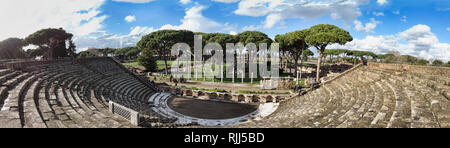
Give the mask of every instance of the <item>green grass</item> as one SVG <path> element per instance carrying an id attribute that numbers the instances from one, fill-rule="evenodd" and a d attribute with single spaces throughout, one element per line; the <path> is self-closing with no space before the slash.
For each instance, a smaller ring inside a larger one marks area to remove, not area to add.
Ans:
<path id="1" fill-rule="evenodd" d="M 137 62 L 132 62 L 128 63 L 122 63 L 123 65 L 128 66 L 134 67 L 139 66 L 139 63 Z"/>
<path id="2" fill-rule="evenodd" d="M 269 92 L 263 91 L 265 92 L 255 91 L 238 91 L 239 94 L 291 94 L 288 92 Z"/>
<path id="3" fill-rule="evenodd" d="M 158 71 L 164 70 L 165 68 L 164 60 L 158 60 L 157 63 L 157 67 Z M 138 62 L 134 61 L 130 61 L 126 63 L 122 63 L 123 65 L 128 66 L 134 67 L 139 66 L 140 66 Z M 168 62 L 168 64 L 169 69 L 174 61 L 169 61 L 168 59 L 167 64 Z"/>
<path id="4" fill-rule="evenodd" d="M 221 82 L 221 78 L 216 78 L 214 79 L 210 78 L 206 78 L 204 81 L 203 70 L 200 70 L 198 79 L 196 80 L 195 80 L 195 76 L 194 69 L 192 69 L 191 76 L 191 81 L 195 81 L 217 82 Z M 244 82 L 242 83 L 247 83 L 247 84 L 251 83 L 252 79 L 248 76 L 251 74 L 247 73 L 245 75 Z M 251 84 L 260 84 L 260 81 L 264 79 L 258 75 L 258 77 L 253 78 L 253 83 Z M 232 78 L 224 78 L 223 81 L 225 83 L 233 83 L 233 80 Z M 280 68 L 280 77 L 287 77 L 291 75 L 288 73 L 282 73 L 282 71 Z M 234 83 L 241 83 L 242 79 L 236 76 L 234 80 L 235 81 Z M 227 65 L 223 65 L 223 76 L 226 77 L 226 69 Z M 214 68 L 217 66 L 213 65 L 208 65 L 208 67 L 206 66 L 203 68 Z M 259 74 L 259 70 L 258 68 L 258 72 Z M 238 74 L 236 73 L 235 73 L 236 75 Z"/>
<path id="5" fill-rule="evenodd" d="M 197 81 L 195 78 L 195 76 L 194 72 L 192 72 L 190 81 L 205 82 L 221 82 L 221 78 L 217 78 L 213 79 L 211 78 L 207 78 L 204 80 L 203 74 L 200 74 L 199 73 Z M 251 78 L 248 77 L 248 72 L 245 76 L 244 81 L 243 83 L 250 84 L 260 84 L 261 80 L 263 80 L 263 78 L 262 77 L 258 77 L 253 79 L 253 83 L 251 83 Z M 223 81 L 223 83 L 233 83 L 233 79 L 231 78 L 224 78 Z M 157 80 L 165 80 L 170 76 L 160 76 L 162 77 L 158 77 Z M 242 79 L 240 78 L 235 78 L 234 81 L 234 83 L 241 83 Z M 281 72 L 280 77 L 288 77 L 289 75 L 289 73 L 282 73 Z M 224 75 L 225 76 L 226 76 L 225 72 Z M 183 77 L 186 78 L 188 77 Z M 152 79 L 153 81 L 153 78 Z"/>
<path id="6" fill-rule="evenodd" d="M 307 88 L 310 87 L 305 85 L 305 80 L 299 80 L 299 85 L 303 87 L 303 88 Z M 293 81 L 293 85 L 297 85 L 297 81 Z"/>
<path id="7" fill-rule="evenodd" d="M 166 66 L 165 68 L 165 64 L 164 60 L 157 60 L 157 67 L 158 71 L 163 70 L 165 70 Z M 168 60 L 167 62 L 168 66 L 169 70 L 174 61 Z"/>
<path id="8" fill-rule="evenodd" d="M 221 79 L 219 78 L 211 79 L 213 78 L 207 78 L 204 80 L 203 74 L 203 70 L 200 70 L 197 80 L 195 80 L 195 70 L 193 69 L 191 69 L 191 77 L 190 81 L 207 82 L 221 82 Z M 164 70 L 165 68 L 164 61 L 162 60 L 158 60 L 157 62 L 158 70 Z M 246 73 L 243 84 L 244 83 L 249 84 L 251 83 L 251 78 L 249 78 L 249 74 L 247 73 Z M 253 83 L 251 84 L 260 84 L 260 82 L 263 78 L 262 77 L 258 77 L 253 79 Z M 232 78 L 225 78 L 223 79 L 224 83 L 233 83 L 233 80 Z M 291 75 L 288 73 L 281 73 L 282 71 L 280 68 L 280 77 L 287 77 Z M 234 80 L 235 80 L 235 83 L 241 83 L 242 78 L 237 78 L 237 76 Z M 227 65 L 223 65 L 223 69 L 224 77 L 226 77 L 226 69 Z M 218 67 L 214 65 L 209 65 L 204 67 L 204 68 L 208 68 L 212 67 L 213 69 Z M 156 79 L 158 80 L 164 80 L 168 78 L 168 76 L 163 76 L 165 77 L 160 77 Z M 169 69 L 174 62 L 174 61 L 168 61 L 168 63 Z M 259 69 L 258 72 L 259 74 Z M 188 77 L 183 77 L 186 78 Z"/>
<path id="9" fill-rule="evenodd" d="M 197 90 L 211 92 L 222 92 L 223 93 L 228 91 L 221 89 L 205 89 L 201 88 L 193 87 L 180 86 L 180 88 L 183 88 L 193 90 Z"/>

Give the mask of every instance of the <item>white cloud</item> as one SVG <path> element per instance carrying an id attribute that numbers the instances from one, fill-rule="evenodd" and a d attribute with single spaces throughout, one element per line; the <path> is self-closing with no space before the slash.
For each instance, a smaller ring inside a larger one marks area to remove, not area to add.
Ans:
<path id="1" fill-rule="evenodd" d="M 177 26 L 172 25 L 170 24 L 162 26 L 161 29 L 184 29 L 194 31 L 211 32 L 220 27 L 221 25 L 218 23 L 203 16 L 201 12 L 206 8 L 203 6 L 194 6 L 186 11 L 186 13 L 185 17 L 181 20 L 182 24 Z"/>
<path id="2" fill-rule="evenodd" d="M 237 35 L 238 33 L 234 31 L 230 31 L 230 33 L 228 34 L 233 35 Z"/>
<path id="3" fill-rule="evenodd" d="M 146 3 L 154 1 L 155 0 L 114 0 L 112 1 L 121 2 L 136 3 L 137 4 L 142 3 Z"/>
<path id="4" fill-rule="evenodd" d="M 232 3 L 240 1 L 238 0 L 212 0 L 212 1 L 226 3 Z"/>
<path id="5" fill-rule="evenodd" d="M 89 48 L 118 48 L 130 46 L 135 46 L 138 41 L 139 41 L 141 37 L 139 36 L 133 36 L 127 35 L 121 36 L 113 34 L 108 33 L 104 31 L 100 31 L 98 32 L 92 33 L 88 35 L 84 36 L 77 37 L 73 40 L 76 44 L 77 48 L 77 52 L 85 50 Z"/>
<path id="6" fill-rule="evenodd" d="M 79 49 L 84 50 L 90 47 L 104 48 L 108 47 L 113 48 L 117 48 L 131 46 L 136 46 L 136 44 L 141 38 L 141 37 L 150 33 L 158 30 L 169 29 L 174 29 L 178 30 L 183 29 L 190 30 L 196 32 L 224 32 L 232 34 L 237 34 L 237 25 L 232 25 L 228 23 L 222 24 L 214 21 L 203 16 L 201 12 L 206 8 L 200 5 L 195 6 L 186 10 L 186 15 L 181 21 L 181 25 L 174 25 L 168 24 L 156 29 L 152 27 L 140 26 L 133 27 L 128 35 L 120 35 L 112 34 L 102 31 L 97 32 L 84 36 L 80 37 L 75 40 L 76 44 Z"/>
<path id="7" fill-rule="evenodd" d="M 381 24 L 381 22 L 376 20 L 373 18 L 372 19 L 371 17 L 370 22 L 369 22 L 364 25 L 359 21 L 357 20 L 354 21 L 355 29 L 355 30 L 360 31 L 364 31 L 366 33 L 373 33 L 374 31 L 374 30 L 378 24 Z"/>
<path id="8" fill-rule="evenodd" d="M 331 45 L 330 48 L 345 48 L 353 50 L 359 50 L 370 51 L 374 52 L 378 54 L 384 54 L 390 51 L 397 51 L 403 54 L 413 55 L 419 57 L 427 59 L 441 59 L 445 61 L 450 61 L 450 44 L 446 43 L 441 43 L 435 34 L 431 32 L 431 28 L 426 25 L 419 24 L 408 29 L 395 35 L 366 36 L 364 39 L 355 39 L 343 46 L 339 45 Z M 402 44 L 402 41 L 407 42 Z"/>
<path id="9" fill-rule="evenodd" d="M 103 28 L 103 25 L 100 24 L 106 19 L 106 16 L 98 16 L 100 17 L 95 17 L 91 19 L 92 20 L 79 26 L 69 30 L 69 32 L 73 33 L 75 36 L 79 36 L 88 35 L 90 33 L 95 32 Z"/>
<path id="10" fill-rule="evenodd" d="M 242 0 L 238 5 L 238 9 L 233 13 L 240 15 L 258 17 L 267 15 L 271 11 L 268 5 L 272 4 L 273 5 L 271 1 L 267 0 Z"/>
<path id="11" fill-rule="evenodd" d="M 254 31 L 258 30 L 262 28 L 261 26 L 257 26 L 252 25 L 248 26 L 244 26 L 242 29 L 242 30 L 247 31 Z"/>
<path id="12" fill-rule="evenodd" d="M 289 0 L 241 0 L 238 5 L 238 9 L 233 12 L 238 15 L 257 17 L 266 16 L 266 18 L 258 28 L 264 28 L 268 29 L 273 27 L 282 22 L 286 19 L 298 18 L 303 19 L 312 19 L 317 18 L 323 16 L 330 16 L 332 19 L 341 21 L 348 25 L 352 23 L 357 17 L 362 16 L 358 6 L 363 4 L 367 4 L 369 2 L 366 0 L 318 0 L 320 1 L 308 0 L 295 1 Z"/>
<path id="13" fill-rule="evenodd" d="M 136 21 L 136 17 L 132 15 L 128 15 L 130 16 L 127 16 L 123 19 L 127 22 L 130 23 Z"/>
<path id="14" fill-rule="evenodd" d="M 429 26 L 420 24 L 415 26 L 403 32 L 400 32 L 398 35 L 399 38 L 406 41 L 415 47 L 416 50 L 427 50 L 431 48 L 434 44 L 439 42 L 438 38 L 431 32 L 431 28 Z"/>
<path id="15" fill-rule="evenodd" d="M 272 14 L 271 14 L 267 16 L 265 21 L 264 24 L 264 28 L 271 28 L 281 21 L 283 20 L 283 15 L 279 13 L 274 13 Z"/>
<path id="16" fill-rule="evenodd" d="M 191 3 L 191 0 L 180 0 L 180 3 L 185 4 Z"/>
<path id="17" fill-rule="evenodd" d="M 386 15 L 382 12 L 373 12 L 372 14 L 376 16 L 383 16 Z"/>
<path id="18" fill-rule="evenodd" d="M 391 13 L 398 15 L 400 14 L 400 11 L 394 11 Z"/>
<path id="19" fill-rule="evenodd" d="M 229 32 L 227 31 L 232 32 L 238 32 L 238 26 L 235 24 L 233 24 L 233 25 L 227 22 L 222 26 L 221 30 L 218 31 Z"/>
<path id="20" fill-rule="evenodd" d="M 210 19 L 203 16 L 202 11 L 207 7 L 205 7 L 201 5 L 196 5 L 186 11 L 186 14 L 182 20 L 180 25 L 174 25 L 168 24 L 161 27 L 160 29 L 174 29 L 178 30 L 182 29 L 189 30 L 196 32 L 221 32 L 226 31 L 228 32 L 232 30 L 235 31 L 235 26 L 232 26 L 227 23 L 223 24 L 220 23 Z"/>
<path id="21" fill-rule="evenodd" d="M 383 5 L 387 3 L 387 0 L 377 0 L 377 2 L 379 5 Z"/>
<path id="22" fill-rule="evenodd" d="M 65 30 L 74 34 L 73 39 L 78 51 L 92 47 L 110 47 L 114 48 L 118 47 L 133 46 L 139 41 L 142 36 L 155 30 L 153 28 L 143 27 L 137 27 L 131 28 L 130 33 L 126 35 L 117 35 L 108 33 L 102 30 L 104 26 L 103 23 L 108 16 L 104 15 L 100 15 L 101 11 L 99 9 L 101 5 L 106 1 L 102 0 L 43 0 L 39 1 L 19 0 L 2 0 L 0 3 L 0 9 L 2 12 L 0 15 L 0 20 L 8 20 L 0 22 L 0 41 L 9 37 L 15 37 L 24 38 L 38 30 L 45 28 L 64 28 Z M 28 5 L 23 5 L 25 3 Z"/>
<path id="23" fill-rule="evenodd" d="M 448 30 L 446 31 L 450 31 L 450 27 L 446 28 Z"/>
<path id="24" fill-rule="evenodd" d="M 82 51 L 92 47 L 99 48 L 118 48 L 132 46 L 136 46 L 136 43 L 144 36 L 152 32 L 156 31 L 156 29 L 149 27 L 135 26 L 137 27 L 133 27 L 128 35 L 121 35 L 111 34 L 104 31 L 101 31 L 95 32 L 85 36 L 80 36 L 75 38 L 74 41 L 76 43 L 77 49 L 78 51 Z"/>
<path id="25" fill-rule="evenodd" d="M 347 43 L 345 46 L 335 45 L 330 46 L 330 48 L 347 48 L 353 50 L 362 50 L 371 51 L 375 53 L 386 53 L 393 49 L 394 48 L 399 46 L 398 43 L 397 39 L 393 36 L 369 36 L 371 35 L 367 36 L 363 39 L 355 39 L 351 42 Z"/>
<path id="26" fill-rule="evenodd" d="M 402 22 L 406 23 L 407 21 L 407 16 L 401 16 L 403 17 L 399 20 Z"/>
<path id="27" fill-rule="evenodd" d="M 104 15 L 99 15 L 100 13 L 99 7 L 104 3 L 104 0 L 42 0 L 38 1 L 20 0 L 1 0 L 0 3 L 0 19 L 3 20 L 0 24 L 0 41 L 9 37 L 16 37 L 23 38 L 36 31 L 45 28 L 59 28 L 61 27 L 77 36 L 84 35 L 97 31 L 103 27 L 102 22 L 108 17 Z"/>
<path id="28" fill-rule="evenodd" d="M 130 34 L 129 32 L 129 36 L 138 35 L 145 35 L 150 33 L 156 31 L 153 27 L 147 27 L 137 26 L 132 28 Z"/>

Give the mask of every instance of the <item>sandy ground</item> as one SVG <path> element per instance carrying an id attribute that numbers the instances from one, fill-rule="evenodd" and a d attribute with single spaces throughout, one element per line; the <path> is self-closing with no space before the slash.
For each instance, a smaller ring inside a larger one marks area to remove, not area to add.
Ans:
<path id="1" fill-rule="evenodd" d="M 218 102 L 201 100 L 195 99 L 176 97 L 168 100 L 168 104 L 173 110 L 185 115 L 198 118 L 207 119 L 225 119 L 238 117 L 246 115 L 255 111 L 258 107 L 258 105 L 247 104 L 231 103 Z"/>

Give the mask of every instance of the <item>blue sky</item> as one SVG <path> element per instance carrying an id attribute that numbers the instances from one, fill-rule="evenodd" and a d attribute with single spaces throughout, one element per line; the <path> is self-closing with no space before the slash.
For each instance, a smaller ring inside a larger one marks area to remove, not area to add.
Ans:
<path id="1" fill-rule="evenodd" d="M 349 31 L 355 40 L 345 45 L 333 45 L 328 48 L 346 48 L 354 50 L 364 50 L 379 53 L 385 53 L 389 51 L 398 51 L 403 54 L 409 54 L 428 59 L 441 59 L 446 61 L 450 60 L 450 1 L 446 0 L 306 0 L 41 0 L 36 2 L 25 0 L 1 0 L 0 5 L 0 18 L 11 20 L 6 23 L 0 24 L 0 41 L 9 37 L 23 37 L 41 28 L 56 27 L 62 27 L 75 35 L 74 39 L 79 51 L 92 47 L 118 47 L 133 46 L 144 35 L 160 29 L 185 29 L 202 32 L 218 32 L 234 34 L 249 30 L 255 30 L 267 33 L 272 39 L 275 35 L 308 28 L 317 24 L 333 24 Z"/>
<path id="2" fill-rule="evenodd" d="M 194 1 L 188 4 L 183 4 L 178 0 L 156 0 L 156 1 L 145 3 L 131 3 L 110 1 L 105 3 L 100 9 L 109 18 L 105 20 L 106 25 L 105 30 L 112 33 L 119 34 L 128 34 L 131 28 L 138 26 L 149 26 L 157 28 L 167 24 L 179 25 L 181 20 L 185 15 L 186 10 L 196 5 L 201 5 L 206 7 L 202 12 L 203 16 L 220 23 L 229 23 L 237 26 L 236 30 L 242 32 L 243 27 L 252 25 L 256 26 L 266 19 L 264 16 L 260 17 L 237 15 L 233 13 L 238 7 L 239 2 L 233 3 L 228 3 L 216 2 L 209 0 L 200 0 Z M 444 42 L 450 42 L 450 34 L 447 29 L 450 25 L 450 2 L 442 0 L 427 1 L 417 0 L 392 0 L 383 5 L 378 4 L 376 0 L 372 0 L 368 4 L 359 6 L 362 14 L 357 19 L 364 23 L 369 22 L 371 17 L 382 22 L 368 35 L 382 35 L 398 33 L 407 29 L 417 24 L 425 24 L 432 27 L 432 31 Z M 268 29 L 257 29 L 266 33 L 272 37 L 277 34 L 281 34 L 295 30 L 304 29 L 316 24 L 327 23 L 337 25 L 351 32 L 355 38 L 362 38 L 369 34 L 360 31 L 356 31 L 353 27 L 352 23 L 350 27 L 339 20 L 334 20 L 329 16 L 326 15 L 315 19 L 300 19 L 296 18 L 283 20 L 285 21 L 284 26 L 278 26 Z M 137 21 L 129 23 L 125 22 L 124 18 L 129 15 L 136 16 Z M 406 23 L 400 20 L 406 15 Z M 373 13 L 379 13 L 384 14 L 377 16 Z M 398 11 L 400 14 L 393 14 Z"/>

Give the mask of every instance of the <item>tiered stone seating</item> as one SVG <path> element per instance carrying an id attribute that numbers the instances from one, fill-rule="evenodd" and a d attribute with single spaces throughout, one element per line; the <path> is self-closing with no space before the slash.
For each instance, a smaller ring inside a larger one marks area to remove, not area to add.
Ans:
<path id="1" fill-rule="evenodd" d="M 17 62 L 13 64 L 16 69 L 0 69 L 0 127 L 35 128 L 71 128 L 86 127 L 90 128 L 99 127 L 138 127 L 133 125 L 128 121 L 117 115 L 110 113 L 108 109 L 108 101 L 110 100 L 128 107 L 141 113 L 146 117 L 156 114 L 146 115 L 152 107 L 146 102 L 149 96 L 153 95 L 156 91 L 153 86 L 149 86 L 118 65 L 115 61 L 109 58 L 96 58 L 94 59 L 81 59 L 77 61 L 65 60 L 60 60 L 57 62 L 36 62 L 28 61 L 24 64 Z"/>
<path id="2" fill-rule="evenodd" d="M 34 128 L 123 127 L 138 127 L 121 117 L 109 112 L 108 102 L 112 101 L 141 113 L 140 120 L 145 122 L 140 126 L 149 127 L 172 127 L 183 126 L 194 121 L 206 121 L 199 125 L 215 125 L 216 121 L 211 122 L 203 119 L 188 118 L 167 108 L 167 101 L 171 95 L 161 93 L 153 86 L 124 68 L 113 59 L 107 58 L 93 58 L 91 59 L 47 61 L 34 62 L 29 60 L 23 63 L 15 62 L 0 69 L 0 127 Z M 301 96 L 282 102 L 275 112 L 262 119 L 256 119 L 246 123 L 233 126 L 231 125 L 253 116 L 243 117 L 235 120 L 223 121 L 220 125 L 230 125 L 230 127 L 298 127 L 343 128 L 354 127 L 395 128 L 399 127 L 416 128 L 426 127 L 435 128 L 450 128 L 450 69 L 446 68 L 413 67 L 404 72 L 399 71 L 396 65 L 372 65 L 367 67 L 360 67 Z M 186 120 L 173 120 L 173 118 L 184 119 Z"/>
<path id="3" fill-rule="evenodd" d="M 378 128 L 419 128 L 423 127 L 434 128 L 446 128 L 450 127 L 450 102 L 447 95 L 450 90 L 450 86 L 448 82 L 450 75 L 446 75 L 450 69 L 446 68 L 438 69 L 441 72 L 433 72 L 437 69 L 427 69 L 427 67 L 420 67 L 424 70 L 419 70 L 416 68 L 406 72 L 382 66 L 371 66 L 367 67 L 361 67 L 327 84 L 322 85 L 321 87 L 304 95 L 281 103 L 280 107 L 270 116 L 260 121 L 254 121 L 232 127 L 288 127 L 353 128 L 367 127 Z"/>

